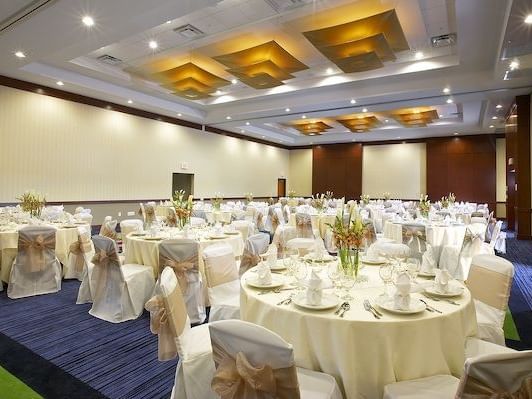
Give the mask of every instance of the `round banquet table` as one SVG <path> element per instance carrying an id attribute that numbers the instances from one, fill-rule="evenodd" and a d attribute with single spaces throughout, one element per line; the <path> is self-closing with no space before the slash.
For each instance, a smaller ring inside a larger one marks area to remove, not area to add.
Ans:
<path id="1" fill-rule="evenodd" d="M 135 235 L 139 233 L 132 232 L 126 236 L 127 241 L 126 246 L 125 263 L 139 264 L 152 267 L 154 272 L 154 276 L 157 277 L 159 273 L 159 244 L 164 238 L 155 240 L 148 237 Z M 203 271 L 202 251 L 209 246 L 223 243 L 231 246 L 236 257 L 242 255 L 244 245 L 241 233 L 236 234 L 226 235 L 226 238 L 220 239 L 211 239 L 207 237 L 199 239 L 199 254 L 200 270 Z M 175 237 L 168 237 L 169 239 Z M 180 238 L 179 236 L 174 238 Z"/>
<path id="2" fill-rule="evenodd" d="M 227 224 L 231 223 L 233 213 L 232 211 L 224 210 L 219 211 L 215 210 L 204 210 L 206 218 L 208 223 L 214 223 L 218 222 Z"/>
<path id="3" fill-rule="evenodd" d="M 438 262 L 443 247 L 449 245 L 456 246 L 460 246 L 463 241 L 467 226 L 463 224 L 451 225 L 446 225 L 430 224 L 426 226 L 427 241 L 432 247 L 435 258 Z M 398 243 L 402 243 L 402 223 L 386 221 L 384 225 L 383 234 L 385 238 L 392 239 Z"/>
<path id="4" fill-rule="evenodd" d="M 288 297 L 290 291 L 257 295 L 260 291 L 244 283 L 253 271 L 246 272 L 241 278 L 241 319 L 266 327 L 275 332 L 293 345 L 295 358 L 297 366 L 327 373 L 335 377 L 346 398 L 381 398 L 385 384 L 440 374 L 461 375 L 465 361 L 464 348 L 466 337 L 475 335 L 477 328 L 474 306 L 469 291 L 465 289 L 463 295 L 455 299 L 459 306 L 442 301 L 434 302 L 417 294 L 412 297 L 421 297 L 443 313 L 428 312 L 412 315 L 399 315 L 380 310 L 384 315 L 379 321 L 363 308 L 363 300 L 376 298 L 383 290 L 378 274 L 378 267 L 368 265 L 360 272 L 368 277 L 368 281 L 357 285 L 350 293 L 355 299 L 350 301 L 351 307 L 343 319 L 333 313 L 335 309 L 323 311 L 311 311 L 300 308 L 293 304 L 277 305 L 280 301 Z"/>
<path id="5" fill-rule="evenodd" d="M 8 282 L 12 264 L 17 254 L 18 242 L 18 230 L 27 225 L 18 225 L 15 229 L 0 231 L 0 254 L 1 258 L 0 262 L 0 277 L 3 282 Z M 63 265 L 67 262 L 68 258 L 69 248 L 72 243 L 78 240 L 78 234 L 77 227 L 86 226 L 90 230 L 90 225 L 83 223 L 76 223 L 76 225 L 67 227 L 59 225 L 50 225 L 57 228 L 56 235 L 56 241 L 55 248 L 56 256 Z"/>

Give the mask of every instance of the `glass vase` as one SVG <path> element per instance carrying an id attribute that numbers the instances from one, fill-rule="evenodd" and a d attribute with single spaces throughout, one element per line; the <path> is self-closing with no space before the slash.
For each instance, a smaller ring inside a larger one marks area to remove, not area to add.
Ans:
<path id="1" fill-rule="evenodd" d="M 358 277 L 360 262 L 360 250 L 357 248 L 352 249 L 350 248 L 340 248 L 338 252 L 340 259 L 341 266 L 345 275 L 352 276 L 356 280 Z"/>

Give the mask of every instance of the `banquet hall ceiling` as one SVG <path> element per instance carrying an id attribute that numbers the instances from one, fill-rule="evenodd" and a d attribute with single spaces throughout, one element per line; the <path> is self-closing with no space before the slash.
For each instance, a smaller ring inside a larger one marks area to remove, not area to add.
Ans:
<path id="1" fill-rule="evenodd" d="M 524 22 L 527 15 L 532 14 L 532 3 L 527 0 L 185 0 L 112 0 L 18 0 L 0 2 L 0 75 L 55 87 L 57 81 L 63 82 L 63 90 L 219 128 L 259 139 L 291 146 L 322 143 L 391 140 L 464 134 L 494 133 L 504 127 L 504 116 L 514 96 L 532 92 L 532 25 Z M 89 14 L 95 25 L 84 26 L 81 19 Z M 439 40 L 434 46 L 433 38 L 451 34 L 450 42 Z M 25 57 L 16 57 L 15 52 L 23 52 Z"/>

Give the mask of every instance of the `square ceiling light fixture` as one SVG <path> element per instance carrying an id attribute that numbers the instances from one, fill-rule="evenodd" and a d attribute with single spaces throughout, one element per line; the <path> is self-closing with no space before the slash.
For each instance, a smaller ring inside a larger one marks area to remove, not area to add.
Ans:
<path id="1" fill-rule="evenodd" d="M 387 11 L 368 17 L 350 22 L 321 29 L 304 32 L 305 37 L 323 54 L 340 68 L 343 72 L 348 73 L 360 72 L 377 69 L 383 67 L 385 61 L 392 61 L 396 59 L 395 53 L 402 51 L 409 50 L 409 46 L 394 8 Z"/>
<path id="2" fill-rule="evenodd" d="M 357 133 L 364 133 L 369 131 L 379 125 L 379 121 L 376 117 L 372 115 L 362 114 L 353 114 L 337 118 L 337 121 L 352 132 Z"/>
<path id="3" fill-rule="evenodd" d="M 299 120 L 290 123 L 287 126 L 297 129 L 301 133 L 308 136 L 311 135 L 320 135 L 333 127 L 320 120 L 309 120 L 311 121 L 303 120 Z"/>
<path id="4" fill-rule="evenodd" d="M 418 127 L 425 127 L 439 118 L 438 112 L 434 109 L 428 108 L 421 109 L 415 108 L 413 109 L 405 109 L 394 111 L 391 114 L 394 119 L 395 119 L 405 127 L 411 128 Z"/>
<path id="5" fill-rule="evenodd" d="M 302 63 L 285 50 L 275 41 L 270 41 L 256 46 L 232 53 L 213 57 L 217 61 L 229 68 L 227 71 L 247 85 L 256 89 L 264 89 L 284 85 L 283 81 L 294 78 L 293 73 L 308 69 L 306 65 Z"/>

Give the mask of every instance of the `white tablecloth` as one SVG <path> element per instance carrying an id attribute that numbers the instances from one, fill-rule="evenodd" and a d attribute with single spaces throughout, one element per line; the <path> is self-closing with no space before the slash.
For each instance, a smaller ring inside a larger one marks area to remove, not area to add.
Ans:
<path id="1" fill-rule="evenodd" d="M 444 314 L 425 312 L 415 315 L 395 315 L 382 311 L 384 318 L 377 320 L 363 308 L 363 299 L 373 299 L 383 291 L 378 274 L 378 267 L 368 266 L 361 271 L 369 277 L 369 281 L 352 290 L 351 310 L 346 313 L 344 318 L 340 318 L 331 310 L 318 312 L 301 309 L 293 305 L 276 305 L 279 301 L 287 297 L 290 291 L 274 294 L 258 295 L 258 290 L 248 286 L 245 281 L 253 272 L 249 271 L 243 275 L 241 282 L 241 319 L 261 325 L 277 333 L 293 345 L 297 366 L 329 373 L 335 377 L 347 398 L 381 398 L 385 384 L 439 374 L 450 374 L 458 376 L 463 372 L 465 337 L 474 335 L 477 329 L 474 306 L 468 289 L 457 301 L 461 304 L 457 306 L 444 302 L 428 301 Z M 421 294 L 412 294 L 416 298 Z"/>
<path id="2" fill-rule="evenodd" d="M 16 230 L 0 231 L 0 254 L 1 258 L 0 262 L 0 277 L 3 282 L 8 282 L 12 264 L 17 254 L 18 242 L 18 229 L 22 228 L 24 225 L 19 225 Z M 56 234 L 56 246 L 55 251 L 57 257 L 62 264 L 66 264 L 68 257 L 70 244 L 78 240 L 78 235 L 77 228 L 63 228 L 56 225 L 53 227 L 58 227 Z M 90 226 L 87 224 L 80 224 L 80 226 L 86 226 L 90 231 Z"/>
<path id="3" fill-rule="evenodd" d="M 327 214 L 314 214 L 310 215 L 312 227 L 314 231 L 319 231 L 321 238 L 325 238 L 325 232 L 330 228 L 326 225 L 329 224 L 333 225 L 337 214 Z M 290 217 L 289 225 L 296 227 L 296 222 L 295 215 L 293 212 Z"/>
<path id="4" fill-rule="evenodd" d="M 432 247 L 435 258 L 438 262 L 443 247 L 449 245 L 461 245 L 463 241 L 466 229 L 466 225 L 427 225 L 426 228 L 427 241 Z M 402 243 L 402 224 L 386 221 L 384 225 L 383 234 L 385 238 L 392 239 L 398 243 Z"/>

